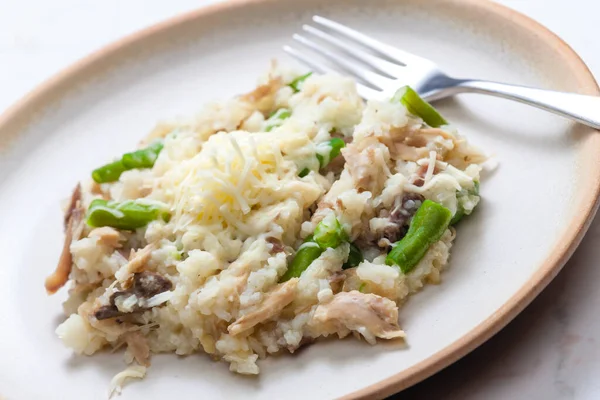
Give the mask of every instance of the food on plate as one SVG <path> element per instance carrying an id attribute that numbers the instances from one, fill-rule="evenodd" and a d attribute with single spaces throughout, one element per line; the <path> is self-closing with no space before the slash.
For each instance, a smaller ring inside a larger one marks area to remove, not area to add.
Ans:
<path id="1" fill-rule="evenodd" d="M 209 105 L 192 118 L 159 124 L 139 145 L 139 149 L 122 155 L 91 172 L 91 178 L 76 186 L 65 214 L 65 243 L 58 267 L 45 283 L 49 294 L 69 283 L 65 312 L 68 318 L 55 330 L 65 344 L 79 354 L 91 355 L 104 348 L 126 347 L 126 360 L 133 365 L 114 380 L 143 376 L 152 353 L 171 352 L 181 355 L 203 352 L 228 363 L 231 371 L 243 374 L 259 374 L 258 359 L 282 351 L 292 352 L 320 337 L 351 335 L 369 342 L 406 337 L 398 322 L 398 306 L 427 282 L 438 283 L 456 233 L 455 224 L 473 211 L 479 201 L 479 171 L 485 156 L 467 143 L 441 115 L 409 87 L 401 88 L 391 100 L 362 102 L 351 79 L 339 76 L 295 73 L 275 66 L 252 92 Z"/>

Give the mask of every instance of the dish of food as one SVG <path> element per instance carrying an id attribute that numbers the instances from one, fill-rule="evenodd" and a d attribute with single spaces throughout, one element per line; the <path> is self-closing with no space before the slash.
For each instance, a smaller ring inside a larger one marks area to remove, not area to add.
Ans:
<path id="1" fill-rule="evenodd" d="M 202 105 L 217 99 L 221 105 L 252 89 L 274 55 L 279 58 L 292 33 L 314 14 L 329 16 L 381 40 L 432 59 L 453 74 L 596 95 L 598 87 L 580 59 L 555 36 L 531 20 L 496 4 L 473 0 L 399 1 L 373 0 L 367 11 L 360 0 L 329 1 L 233 1 L 194 12 L 129 37 L 83 60 L 39 88 L 0 118 L 0 166 L 5 172 L 0 180 L 0 208 L 5 211 L 0 229 L 0 252 L 6 256 L 0 272 L 1 334 L 0 351 L 8 362 L 0 364 L 0 395 L 12 399 L 104 399 L 113 377 L 142 376 L 144 364 L 122 356 L 135 357 L 125 342 L 115 353 L 105 337 L 64 345 L 55 333 L 75 332 L 86 324 L 66 324 L 62 304 L 75 305 L 67 286 L 48 297 L 43 286 L 65 247 L 61 203 L 81 181 L 80 213 L 106 191 L 120 204 L 127 198 L 158 196 L 159 191 L 135 183 L 136 178 L 156 185 L 164 175 L 151 179 L 160 167 L 172 174 L 191 164 L 170 163 L 170 148 L 183 150 L 177 161 L 198 150 L 198 142 L 176 147 L 178 134 L 162 138 L 162 150 L 154 138 L 140 143 L 160 119 L 168 133 L 171 125 L 193 124 Z M 501 162 L 493 175 L 481 174 L 481 200 L 474 212 L 457 224 L 449 260 L 441 275 L 442 284 L 424 286 L 399 302 L 398 323 L 390 331 L 404 338 L 375 339 L 377 345 L 369 345 L 362 333 L 339 340 L 336 332 L 345 326 L 335 325 L 328 336 L 321 335 L 311 344 L 303 343 L 290 355 L 286 345 L 276 355 L 252 362 L 249 351 L 239 360 L 217 362 L 201 350 L 179 358 L 173 346 L 153 355 L 145 379 L 126 386 L 120 398 L 163 398 L 177 394 L 215 398 L 291 398 L 380 398 L 396 392 L 432 374 L 475 348 L 505 325 L 556 275 L 583 235 L 596 208 L 600 179 L 597 161 L 600 139 L 593 131 L 515 103 L 470 94 L 433 104 L 440 114 L 465 137 Z M 332 182 L 343 182 L 341 171 L 364 118 L 355 111 L 356 121 L 332 124 L 338 131 L 327 131 L 306 141 L 306 166 L 295 156 L 283 152 L 276 180 L 301 186 L 317 197 L 331 191 Z M 149 275 L 138 276 L 138 286 L 120 287 L 127 295 L 114 296 L 114 306 L 98 292 L 106 316 L 132 309 L 136 317 L 151 313 L 166 318 L 178 300 L 187 301 L 191 295 L 174 296 L 183 288 L 178 268 L 165 267 L 156 280 L 155 295 L 138 297 L 134 292 Z M 256 305 L 251 297 L 242 298 L 250 306 L 261 305 L 271 288 L 298 285 L 322 262 L 316 261 L 299 276 L 281 281 L 304 239 L 318 228 L 308 216 L 301 215 L 299 231 L 280 231 L 286 265 L 274 263 Z M 117 247 L 102 273 L 113 276 L 132 255 L 144 257 L 145 235 L 135 247 L 127 226 L 120 226 L 117 236 L 106 226 L 93 234 L 85 227 L 72 256 L 82 262 L 86 243 L 117 237 Z M 190 211 L 189 203 L 178 212 L 167 196 L 143 204 L 136 223 L 150 223 L 136 230 L 146 234 L 158 225 L 171 226 Z M 158 152 L 153 168 L 136 168 L 122 172 L 119 183 L 102 183 L 100 193 L 91 183 L 91 172 L 119 159 L 123 168 L 148 161 Z M 354 227 L 335 249 L 325 249 L 319 257 L 335 256 L 354 243 L 364 252 L 372 278 L 400 269 L 375 260 L 352 235 Z M 235 309 L 224 328 L 231 337 L 254 338 L 256 332 L 302 313 L 287 315 L 289 304 L 273 320 L 232 335 L 228 329 L 240 317 Z M 272 140 L 264 151 L 291 146 L 278 131 L 289 130 L 300 112 L 290 105 L 294 115 L 264 135 Z M 164 260 L 192 268 L 195 257 L 181 254 L 175 237 L 173 248 L 160 239 Z M 200 153 L 213 145 L 231 159 L 240 156 L 226 135 L 215 133 L 203 144 Z M 291 204 L 300 188 L 284 198 L 258 192 L 246 215 L 252 215 L 258 205 Z M 317 155 L 317 144 L 325 156 L 329 147 L 319 144 L 337 138 L 345 142 L 338 156 L 322 169 Z M 95 222 L 115 218 L 114 204 L 96 203 Z M 379 292 L 383 280 L 372 288 L 353 287 L 360 296 L 374 295 L 388 300 L 395 295 Z M 255 133 L 232 135 L 242 154 Z M 230 372 L 229 366 L 254 368 L 255 363 L 261 374 L 248 376 Z M 327 280 L 333 298 L 340 293 L 351 293 L 352 279 L 344 279 L 347 292 Z M 217 360 L 240 352 L 214 345 Z M 201 183 L 192 179 L 176 195 L 185 197 Z M 223 130 L 266 130 L 262 118 L 254 128 L 233 126 Z M 184 341 L 176 345 L 186 355 L 203 345 L 192 342 L 186 351 Z M 148 327 L 139 334 L 147 340 L 162 330 Z M 267 243 L 259 253 L 270 258 L 276 243 Z M 284 87 L 297 75 L 281 71 Z M 102 347 L 91 356 L 76 354 L 73 347 L 90 351 Z M 98 320 L 104 324 L 133 316 L 124 315 Z M 340 270 L 340 275 L 354 269 L 358 281 L 360 266 Z M 245 228 L 266 230 L 256 221 Z M 398 103 L 384 102 L 386 106 L 402 110 Z M 326 301 L 328 290 L 315 289 Z M 151 250 L 152 263 L 161 251 Z M 417 266 L 407 276 L 420 274 Z M 210 118 L 221 119 L 216 109 Z M 304 249 L 320 250 L 310 243 Z M 137 368 L 121 374 L 128 365 Z M 103 246 L 86 247 L 97 252 Z M 188 226 L 202 225 L 194 219 Z M 258 357 L 259 345 L 251 350 Z"/>
<path id="2" fill-rule="evenodd" d="M 258 359 L 283 351 L 293 352 L 320 337 L 355 335 L 374 345 L 377 339 L 402 339 L 406 335 L 398 324 L 398 305 L 428 282 L 439 283 L 456 233 L 454 226 L 478 205 L 480 164 L 487 158 L 469 144 L 442 116 L 409 88 L 402 88 L 391 100 L 362 102 L 351 79 L 333 75 L 297 74 L 275 65 L 252 92 L 206 106 L 195 117 L 159 124 L 140 144 L 140 148 L 92 171 L 90 179 L 76 186 L 65 212 L 65 245 L 57 269 L 46 281 L 47 292 L 54 293 L 69 281 L 69 296 L 63 307 L 68 318 L 55 330 L 59 337 L 78 354 L 90 355 L 102 349 L 125 346 L 132 376 L 140 376 L 153 353 L 172 352 L 182 356 L 201 351 L 228 363 L 232 372 L 254 375 L 259 373 Z M 115 386 L 128 374 L 119 374 Z"/>

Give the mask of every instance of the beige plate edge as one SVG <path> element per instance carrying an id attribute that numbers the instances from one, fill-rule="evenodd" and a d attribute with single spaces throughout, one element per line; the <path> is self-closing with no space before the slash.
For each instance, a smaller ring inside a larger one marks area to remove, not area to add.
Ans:
<path id="1" fill-rule="evenodd" d="M 582 192 L 577 208 L 579 212 L 574 215 L 559 241 L 560 245 L 546 258 L 528 282 L 524 285 L 500 308 L 495 313 L 458 340 L 421 362 L 386 379 L 345 396 L 343 400 L 382 398 L 404 389 L 428 377 L 461 358 L 482 344 L 506 325 L 524 309 L 558 273 L 576 249 L 592 221 L 599 204 L 600 182 L 600 135 L 587 127 L 582 133 L 588 135 L 583 143 L 582 170 L 591 172 L 580 184 Z M 107 58 L 132 49 L 140 42 L 180 24 L 200 19 L 230 8 L 239 8 L 251 3 L 259 3 L 267 0 L 229 0 L 224 2 L 204 7 L 172 18 L 130 35 L 99 50 L 68 67 L 39 86 L 3 113 L 0 117 L 0 154 L 7 152 L 13 139 L 32 121 L 43 106 L 60 98 L 78 84 L 84 82 Z M 464 7 L 477 8 L 482 11 L 494 13 L 509 21 L 516 28 L 531 32 L 553 47 L 559 56 L 569 64 L 578 84 L 577 92 L 593 95 L 600 95 L 600 90 L 593 76 L 581 58 L 561 39 L 541 24 L 524 15 L 505 6 L 486 0 L 436 0 L 447 3 L 457 3 Z"/>

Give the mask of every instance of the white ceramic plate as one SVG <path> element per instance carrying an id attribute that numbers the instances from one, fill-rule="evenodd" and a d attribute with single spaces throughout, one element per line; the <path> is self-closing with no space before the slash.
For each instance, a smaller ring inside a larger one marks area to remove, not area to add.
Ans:
<path id="1" fill-rule="evenodd" d="M 272 56 L 287 61 L 280 48 L 314 12 L 334 18 L 390 43 L 435 60 L 452 74 L 593 94 L 599 89 L 582 62 L 564 43 L 536 23 L 500 6 L 477 0 L 384 1 L 260 1 L 234 2 L 194 12 L 127 38 L 87 58 L 45 84 L 6 113 L 0 121 L 0 209 L 2 213 L 0 252 L 4 256 L 0 273 L 0 395 L 10 399 L 105 399 L 110 378 L 124 367 L 121 355 L 105 353 L 92 357 L 76 357 L 58 341 L 53 330 L 63 318 L 60 305 L 66 293 L 47 298 L 43 286 L 44 277 L 53 269 L 62 245 L 60 201 L 67 196 L 76 181 L 87 178 L 89 172 L 104 161 L 133 147 L 158 119 L 194 112 L 203 102 L 249 90 Z M 262 373 L 256 379 L 229 374 L 226 363 L 214 363 L 204 355 L 181 358 L 171 355 L 154 356 L 146 380 L 126 386 L 122 399 L 204 398 L 321 399 L 345 396 L 349 398 L 386 396 L 426 377 L 478 346 L 516 315 L 555 275 L 579 242 L 595 209 L 600 181 L 600 140 L 596 132 L 570 124 L 559 118 L 515 103 L 472 95 L 439 104 L 442 111 L 472 142 L 494 153 L 501 167 L 482 182 L 483 201 L 476 214 L 460 225 L 451 263 L 440 286 L 432 286 L 412 298 L 401 310 L 401 324 L 408 334 L 407 348 L 384 343 L 374 347 L 354 340 L 320 342 L 292 356 L 285 355 L 260 362 Z"/>

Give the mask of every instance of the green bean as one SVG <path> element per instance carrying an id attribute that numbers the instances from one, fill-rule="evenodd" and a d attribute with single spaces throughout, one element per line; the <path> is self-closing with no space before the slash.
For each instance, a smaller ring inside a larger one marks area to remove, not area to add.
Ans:
<path id="1" fill-rule="evenodd" d="M 333 213 L 328 215 L 316 226 L 314 234 L 307 237 L 297 251 L 286 273 L 282 276 L 281 281 L 286 281 L 294 277 L 298 277 L 328 248 L 336 248 L 347 239 L 347 235 L 339 222 Z"/>
<path id="2" fill-rule="evenodd" d="M 282 125 L 283 121 L 291 116 L 291 111 L 285 108 L 281 108 L 276 111 L 267 119 L 265 127 L 265 132 L 269 132 L 273 129 Z"/>
<path id="3" fill-rule="evenodd" d="M 305 240 L 296 253 L 286 273 L 282 276 L 281 281 L 286 281 L 294 277 L 300 277 L 303 272 L 309 267 L 311 263 L 319 257 L 324 251 L 318 244 L 314 242 L 312 236 L 308 236 Z"/>
<path id="4" fill-rule="evenodd" d="M 459 222 L 465 215 L 465 211 L 463 207 L 460 202 L 460 200 L 457 196 L 458 201 L 457 202 L 457 209 L 455 213 L 450 222 L 450 225 L 453 225 Z"/>
<path id="5" fill-rule="evenodd" d="M 170 214 L 165 211 L 165 205 L 150 203 L 138 200 L 130 200 L 122 202 L 108 201 L 101 199 L 96 199 L 91 202 L 87 212 L 87 224 L 92 227 L 98 227 L 109 226 L 117 229 L 126 230 L 133 230 L 145 226 L 150 222 L 159 218 L 166 220 L 170 218 Z"/>
<path id="6" fill-rule="evenodd" d="M 468 214 L 461 203 L 463 199 L 469 196 L 479 196 L 479 181 L 473 181 L 473 188 L 468 190 L 463 189 L 457 192 L 457 209 L 451 221 L 450 220 L 450 225 L 453 225 L 459 222 L 466 215 L 470 215 L 472 211 L 471 209 Z"/>
<path id="7" fill-rule="evenodd" d="M 403 104 L 410 113 L 419 117 L 428 125 L 432 127 L 438 127 L 449 123 L 443 118 L 439 112 L 426 101 L 419 96 L 418 93 L 408 86 L 404 86 L 396 92 L 391 101 L 394 102 L 399 102 Z"/>
<path id="8" fill-rule="evenodd" d="M 319 167 L 323 168 L 328 165 L 331 161 L 339 155 L 341 151 L 341 149 L 345 147 L 345 143 L 342 139 L 338 138 L 332 138 L 331 140 L 321 143 L 316 146 L 316 157 L 319 163 Z M 299 172 L 299 177 L 304 177 L 310 173 L 310 168 L 304 168 Z"/>
<path id="9" fill-rule="evenodd" d="M 353 243 L 349 243 L 350 247 L 350 251 L 346 263 L 343 264 L 342 268 L 345 269 L 352 268 L 358 266 L 361 262 L 365 261 L 362 253 L 360 249 Z"/>
<path id="10" fill-rule="evenodd" d="M 386 264 L 399 266 L 403 273 L 409 273 L 423 257 L 429 249 L 431 245 L 438 242 L 448 227 L 452 216 L 450 210 L 430 200 L 425 200 L 421 205 L 411 220 L 408 231 L 404 238 L 396 243 L 386 257 Z"/>
<path id="11" fill-rule="evenodd" d="M 105 165 L 92 171 L 92 177 L 95 182 L 100 183 L 112 182 L 117 181 L 122 173 L 127 170 L 120 159 L 111 163 Z"/>
<path id="12" fill-rule="evenodd" d="M 122 163 L 128 170 L 131 169 L 152 168 L 159 154 L 165 145 L 160 141 L 158 141 L 145 148 L 133 152 L 127 153 L 122 156 Z"/>
<path id="13" fill-rule="evenodd" d="M 298 77 L 288 84 L 294 91 L 296 93 L 300 91 L 302 86 L 304 82 L 308 77 L 312 75 L 312 72 L 310 72 L 306 74 Z"/>
<path id="14" fill-rule="evenodd" d="M 133 152 L 124 154 L 121 159 L 105 165 L 96 169 L 92 173 L 92 177 L 96 183 L 105 183 L 117 181 L 122 173 L 128 170 L 140 168 L 152 168 L 159 154 L 163 147 L 162 141 L 157 141 L 147 147 Z"/>
<path id="15" fill-rule="evenodd" d="M 313 237 L 315 242 L 324 250 L 328 248 L 336 248 L 347 239 L 347 236 L 339 221 L 336 218 L 334 213 L 330 213 L 317 224 Z"/>
<path id="16" fill-rule="evenodd" d="M 345 147 L 345 143 L 342 139 L 338 138 L 333 138 L 326 142 L 321 143 L 317 145 L 317 151 L 316 156 L 319 161 L 320 168 L 324 168 L 331 161 L 341 153 L 341 149 Z"/>
<path id="17" fill-rule="evenodd" d="M 306 168 L 302 169 L 298 175 L 298 176 L 302 178 L 303 177 L 307 176 L 310 172 L 310 169 L 309 168 Z"/>

